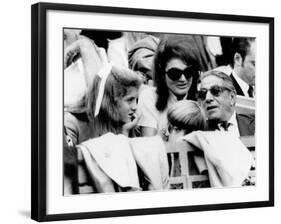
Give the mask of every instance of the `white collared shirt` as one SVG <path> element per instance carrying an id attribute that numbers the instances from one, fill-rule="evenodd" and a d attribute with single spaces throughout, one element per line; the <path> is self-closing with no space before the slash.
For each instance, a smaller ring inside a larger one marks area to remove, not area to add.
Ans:
<path id="1" fill-rule="evenodd" d="M 236 113 L 235 111 L 229 120 L 228 123 L 230 124 L 228 128 L 227 132 L 231 133 L 232 135 L 236 137 L 240 137 L 240 135 L 237 121 L 236 117 Z M 225 131 L 223 127 L 219 126 L 220 131 Z"/>
<path id="2" fill-rule="evenodd" d="M 249 89 L 249 85 L 238 76 L 234 70 L 233 70 L 232 74 L 235 79 L 239 85 L 242 90 L 242 92 L 243 92 L 245 96 L 249 97 L 248 91 Z"/>

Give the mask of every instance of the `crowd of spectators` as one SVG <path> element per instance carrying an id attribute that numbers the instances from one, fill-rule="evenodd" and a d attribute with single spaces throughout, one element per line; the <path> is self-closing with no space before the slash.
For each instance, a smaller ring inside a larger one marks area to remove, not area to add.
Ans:
<path id="1" fill-rule="evenodd" d="M 221 185 L 217 185 L 210 170 L 209 175 L 212 186 L 242 186 L 253 163 L 253 159 L 247 148 L 238 142 L 240 136 L 255 136 L 255 114 L 241 114 L 236 111 L 237 95 L 255 100 L 255 38 L 233 37 L 212 37 L 200 35 L 188 35 L 134 32 L 122 32 L 64 29 L 64 194 L 79 194 L 78 152 L 81 152 L 85 162 L 84 166 L 91 186 L 91 192 L 109 192 L 143 190 L 168 189 L 169 177 L 180 175 L 178 159 L 167 156 L 166 146 L 178 141 L 185 141 L 197 146 L 194 142 L 199 141 L 202 155 L 207 171 L 210 163 L 218 170 Z M 226 140 L 234 143 L 224 150 Z M 218 141 L 211 145 L 209 135 Z"/>

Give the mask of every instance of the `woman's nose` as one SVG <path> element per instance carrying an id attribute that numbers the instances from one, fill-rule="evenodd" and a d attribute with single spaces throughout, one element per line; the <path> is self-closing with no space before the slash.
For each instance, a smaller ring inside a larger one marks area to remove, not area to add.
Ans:
<path id="1" fill-rule="evenodd" d="M 181 74 L 181 76 L 179 80 L 180 81 L 187 81 L 187 80 L 184 74 Z"/>
<path id="2" fill-rule="evenodd" d="M 137 107 L 137 102 L 138 101 L 134 100 L 131 105 L 131 109 L 134 111 L 136 111 Z"/>

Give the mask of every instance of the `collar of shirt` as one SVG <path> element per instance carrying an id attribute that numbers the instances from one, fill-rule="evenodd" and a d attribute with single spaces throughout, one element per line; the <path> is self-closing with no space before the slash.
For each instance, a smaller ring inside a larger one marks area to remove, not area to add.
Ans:
<path id="1" fill-rule="evenodd" d="M 231 117 L 228 121 L 226 121 L 229 126 L 228 127 L 228 128 L 233 127 L 238 127 L 237 121 L 236 118 L 236 112 L 234 112 Z M 224 130 L 223 125 L 224 122 L 221 122 L 223 123 L 218 123 L 218 126 L 220 130 Z"/>
<path id="2" fill-rule="evenodd" d="M 230 123 L 230 125 L 228 129 L 228 132 L 231 132 L 234 136 L 239 137 L 240 135 L 237 121 L 236 117 L 236 113 L 235 111 L 229 120 L 228 123 Z"/>
<path id="3" fill-rule="evenodd" d="M 232 74 L 233 76 L 236 80 L 242 90 L 244 94 L 244 95 L 249 97 L 248 91 L 249 87 L 249 85 L 238 76 L 234 70 L 233 70 Z"/>
<path id="4" fill-rule="evenodd" d="M 238 124 L 236 118 L 236 112 L 234 111 L 233 115 L 231 117 L 228 122 L 229 123 L 232 125 L 237 126 L 238 126 Z"/>

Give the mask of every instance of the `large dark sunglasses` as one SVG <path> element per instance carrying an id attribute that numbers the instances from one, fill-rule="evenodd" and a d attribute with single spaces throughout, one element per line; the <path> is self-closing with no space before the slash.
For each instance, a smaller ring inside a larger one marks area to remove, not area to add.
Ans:
<path id="1" fill-rule="evenodd" d="M 199 74 L 199 72 L 196 68 L 192 67 L 187 67 L 187 68 L 183 70 L 176 68 L 172 68 L 167 71 L 166 72 L 166 73 L 169 78 L 170 79 L 174 81 L 179 80 L 181 78 L 182 74 L 185 76 L 186 80 L 188 80 L 192 77 L 194 77 L 194 76 Z"/>
<path id="2" fill-rule="evenodd" d="M 206 96 L 208 91 L 210 91 L 210 92 L 213 96 L 218 97 L 222 94 L 222 92 L 226 90 L 231 91 L 233 91 L 230 88 L 216 85 L 213 86 L 209 89 L 203 88 L 198 91 L 198 98 L 203 101 L 204 99 L 205 101 Z"/>

